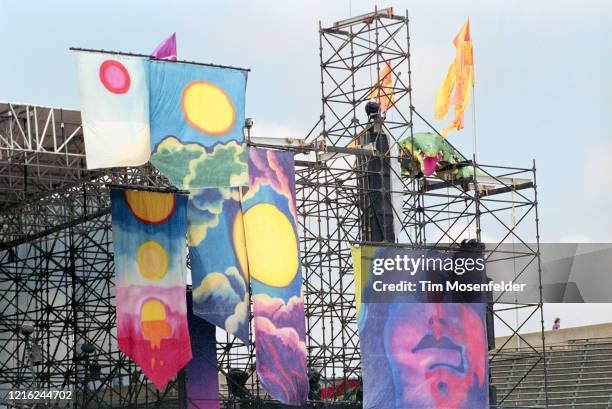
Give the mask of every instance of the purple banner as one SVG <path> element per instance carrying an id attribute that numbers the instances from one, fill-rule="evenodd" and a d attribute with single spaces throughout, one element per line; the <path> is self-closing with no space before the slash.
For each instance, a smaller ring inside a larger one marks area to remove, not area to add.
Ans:
<path id="1" fill-rule="evenodd" d="M 219 383 L 216 350 L 216 327 L 208 322 L 194 315 L 192 305 L 191 294 L 189 294 L 187 299 L 188 305 L 188 317 L 191 340 L 191 346 L 193 358 L 186 366 L 188 409 L 219 409 Z"/>

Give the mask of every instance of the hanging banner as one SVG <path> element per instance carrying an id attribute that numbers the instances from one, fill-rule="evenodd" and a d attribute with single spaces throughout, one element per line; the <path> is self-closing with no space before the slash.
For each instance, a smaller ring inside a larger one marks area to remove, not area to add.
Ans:
<path id="1" fill-rule="evenodd" d="M 77 75 L 80 98 L 80 105 L 87 164 L 87 169 L 143 165 L 150 158 L 149 97 L 145 64 L 142 58 L 95 52 L 76 52 Z"/>
<path id="2" fill-rule="evenodd" d="M 187 388 L 187 397 L 188 402 L 187 409 L 219 409 L 219 380 L 216 349 L 216 330 L 215 326 L 206 321 L 199 318 L 193 314 L 191 294 L 188 294 L 187 300 L 188 308 L 188 316 L 189 328 L 193 358 L 186 366 Z"/>
<path id="3" fill-rule="evenodd" d="M 243 218 L 249 269 L 251 280 L 256 348 L 256 368 L 260 382 L 271 397 L 286 404 L 299 405 L 306 400 L 309 390 L 306 362 L 305 323 L 303 296 L 301 291 L 302 279 L 297 228 L 297 217 L 295 201 L 295 175 L 293 154 L 289 152 L 249 148 L 249 187 L 242 199 Z"/>
<path id="4" fill-rule="evenodd" d="M 188 238 L 193 291 L 194 314 L 236 336 L 248 346 L 249 340 L 249 308 L 248 269 L 241 209 L 239 188 L 212 188 L 192 191 L 189 198 L 187 214 L 188 220 Z"/>
<path id="5" fill-rule="evenodd" d="M 177 187 L 183 189 L 197 189 L 211 187 L 243 186 L 248 184 L 246 147 L 243 130 L 244 124 L 245 96 L 247 75 L 246 71 L 191 64 L 175 63 L 163 61 L 150 61 L 150 100 L 151 144 L 152 150 L 151 163 Z"/>
<path id="6" fill-rule="evenodd" d="M 403 408 L 434 409 L 457 408 L 488 409 L 488 358 L 485 303 L 423 303 L 389 295 L 390 302 L 367 293 L 377 291 L 372 283 L 388 273 L 394 274 L 398 269 L 389 262 L 387 271 L 381 273 L 375 260 L 399 260 L 402 267 L 404 260 L 422 260 L 423 251 L 405 248 L 361 246 L 353 248 L 358 325 L 361 346 L 364 409 L 394 409 Z M 410 272 L 405 272 L 403 277 L 411 277 Z M 398 292 L 398 286 L 391 291 Z"/>
<path id="7" fill-rule="evenodd" d="M 192 357 L 187 320 L 186 295 L 186 258 L 185 245 L 187 196 L 171 194 L 118 189 L 111 189 L 111 195 L 115 268 L 117 334 L 119 349 L 140 366 L 145 376 L 153 382 L 160 391 Z"/>

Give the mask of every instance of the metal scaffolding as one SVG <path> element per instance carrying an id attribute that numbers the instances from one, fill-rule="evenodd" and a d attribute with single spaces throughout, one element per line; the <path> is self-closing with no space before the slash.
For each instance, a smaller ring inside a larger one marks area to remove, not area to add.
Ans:
<path id="1" fill-rule="evenodd" d="M 407 245 L 454 248 L 465 238 L 495 242 L 487 249 L 488 262 L 510 258 L 518 262 L 517 274 L 539 260 L 539 244 L 535 164 L 525 168 L 482 165 L 473 158 L 457 165 L 472 167 L 474 177 L 456 179 L 452 169 L 429 178 L 418 172 L 401 173 L 400 161 L 411 161 L 409 153 L 400 151 L 399 140 L 412 137 L 415 126 L 435 131 L 413 106 L 408 15 L 395 15 L 390 8 L 320 27 L 322 114 L 314 128 L 302 139 L 285 140 L 257 137 L 257 127 L 248 128 L 249 145 L 294 151 L 296 158 L 296 183 L 301 255 L 303 268 L 309 368 L 321 376 L 321 387 L 333 387 L 361 377 L 351 250 L 352 244 L 383 240 Z M 183 407 L 182 374 L 162 392 L 157 392 L 133 363 L 118 351 L 115 331 L 112 236 L 111 231 L 109 185 L 169 187 L 169 182 L 151 166 L 87 171 L 79 111 L 2 102 L 0 112 L 0 388 L 75 388 L 74 408 L 132 408 Z M 244 347 L 240 341 L 218 329 L 218 363 L 221 374 L 240 368 L 248 374 L 249 405 L 259 405 L 268 398 L 256 379 L 254 349 Z M 499 408 L 518 407 L 512 391 L 526 378 L 541 385 L 540 407 L 546 404 L 546 373 L 543 342 L 524 353 L 539 357 L 536 364 L 514 385 L 498 385 Z M 527 304 L 491 304 L 489 310 L 515 336 L 529 320 L 542 320 L 542 303 Z M 377 84 L 379 69 L 388 62 L 393 73 L 395 102 L 383 116 L 368 117 L 363 110 Z M 507 344 L 490 352 L 490 365 L 504 359 L 515 346 Z M 222 399 L 225 407 L 235 407 L 236 399 L 222 380 Z M 513 322 L 507 318 L 508 310 L 528 311 L 525 319 Z M 502 244 L 518 242 L 524 245 L 520 251 L 501 251 Z M 29 356 L 34 343 L 42 348 L 42 359 L 34 360 Z M 375 201 L 387 217 L 380 218 L 368 209 Z M 373 185 L 375 177 L 391 179 L 391 184 Z M 23 327 L 31 324 L 35 331 L 26 337 Z M 378 240 L 377 233 L 393 231 Z"/>

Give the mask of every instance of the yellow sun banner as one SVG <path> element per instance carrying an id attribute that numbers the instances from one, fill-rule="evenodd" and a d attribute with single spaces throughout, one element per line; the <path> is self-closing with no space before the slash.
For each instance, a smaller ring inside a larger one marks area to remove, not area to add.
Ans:
<path id="1" fill-rule="evenodd" d="M 307 359 L 304 304 L 297 218 L 295 194 L 295 167 L 293 153 L 253 147 L 248 149 L 249 167 L 249 187 L 241 197 L 246 255 L 252 291 L 253 316 L 257 362 L 256 368 L 259 381 L 271 397 L 289 405 L 299 406 L 303 404 L 308 396 L 309 386 L 307 371 Z"/>
<path id="2" fill-rule="evenodd" d="M 186 224 L 186 195 L 117 189 L 111 189 L 111 198 L 115 270 L 117 333 L 119 349 L 141 367 L 142 371 L 160 391 L 192 357 L 187 319 L 186 300 L 186 259 L 185 246 Z"/>
<path id="3" fill-rule="evenodd" d="M 189 190 L 248 185 L 246 144 L 243 132 L 245 112 L 245 97 L 247 72 L 243 70 L 152 60 L 149 64 L 151 147 L 151 163 L 177 188 Z"/>

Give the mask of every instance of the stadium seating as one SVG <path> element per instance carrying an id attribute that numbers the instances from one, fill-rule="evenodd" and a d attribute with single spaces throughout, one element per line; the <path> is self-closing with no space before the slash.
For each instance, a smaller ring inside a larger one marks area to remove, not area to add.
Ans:
<path id="1" fill-rule="evenodd" d="M 612 408 L 612 338 L 596 338 L 571 340 L 560 344 L 547 345 L 546 349 L 548 396 L 549 408 L 579 409 Z M 541 354 L 527 352 L 528 348 L 510 351 L 506 346 L 502 352 L 497 354 L 491 363 L 492 383 L 497 389 L 498 408 L 537 408 L 544 407 L 545 400 L 544 389 L 544 363 Z M 511 389 L 524 377 L 525 377 L 513 390 Z"/>

